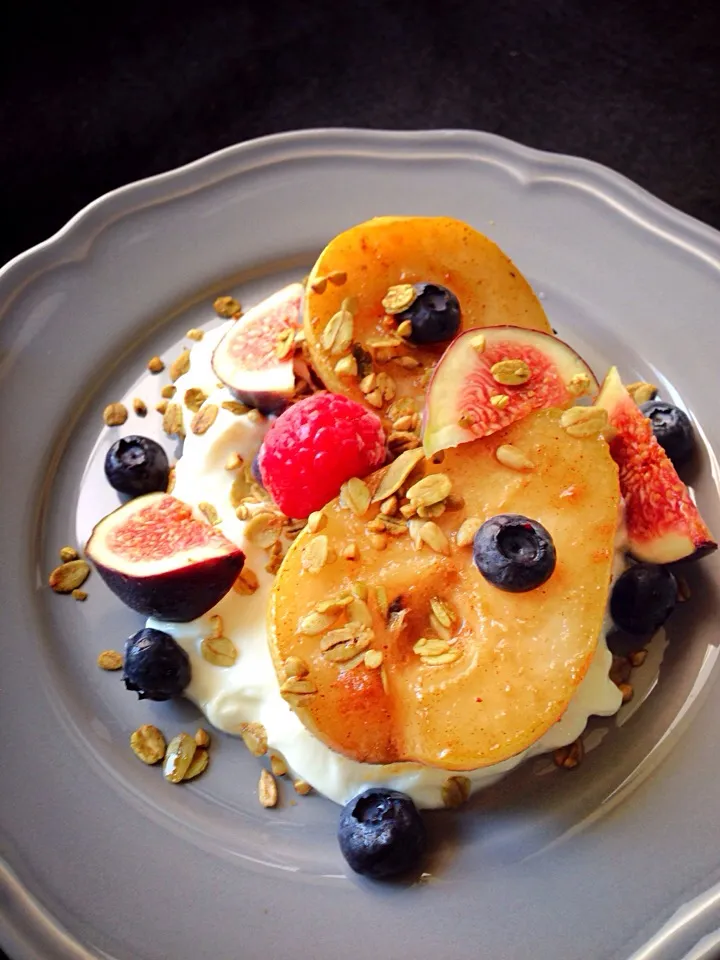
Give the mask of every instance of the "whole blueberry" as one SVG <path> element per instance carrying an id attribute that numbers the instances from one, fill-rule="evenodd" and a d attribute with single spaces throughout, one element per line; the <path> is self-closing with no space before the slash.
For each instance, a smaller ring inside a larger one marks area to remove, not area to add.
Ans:
<path id="1" fill-rule="evenodd" d="M 446 342 L 454 338 L 459 330 L 461 322 L 461 313 L 459 301 L 454 293 L 446 287 L 431 283 L 417 283 L 413 285 L 417 295 L 412 304 L 404 311 L 396 315 L 397 323 L 409 320 L 413 329 L 408 339 L 415 344 L 426 344 Z"/>
<path id="2" fill-rule="evenodd" d="M 133 497 L 166 490 L 169 473 L 169 463 L 166 453 L 158 443 L 150 438 L 135 435 L 119 439 L 109 449 L 105 459 L 105 473 L 108 481 L 115 490 Z"/>
<path id="3" fill-rule="evenodd" d="M 390 877 L 407 871 L 418 864 L 425 850 L 426 840 L 425 826 L 411 798 L 400 792 L 378 788 L 370 788 L 347 803 L 341 812 L 338 831 L 338 839 L 341 851 L 349 865 L 355 872 L 378 879 Z"/>
<path id="4" fill-rule="evenodd" d="M 523 592 L 535 589 L 547 581 L 554 571 L 556 563 L 556 553 L 550 533 L 539 523 L 521 515 L 501 514 L 490 518 L 482 524 L 475 535 L 473 543 L 473 559 L 480 573 L 492 584 L 500 589 L 511 592 Z"/>
<path id="5" fill-rule="evenodd" d="M 610 602 L 610 614 L 616 626 L 627 633 L 635 635 L 650 635 L 663 625 L 675 608 L 677 601 L 677 583 L 675 577 L 666 567 L 651 564 L 639 563 L 631 566 L 618 578 L 613 587 Z"/>
<path id="6" fill-rule="evenodd" d="M 191 670 L 189 657 L 179 644 L 168 633 L 150 628 L 145 628 L 136 633 L 126 641 L 124 656 L 124 668 L 123 679 L 127 689 L 138 693 L 139 699 L 162 701 L 181 696 L 191 679 Z"/>
<path id="7" fill-rule="evenodd" d="M 693 453 L 695 443 L 692 424 L 686 413 L 678 407 L 664 401 L 652 400 L 641 405 L 640 409 L 650 421 L 655 437 L 675 466 L 681 465 L 689 460 Z"/>

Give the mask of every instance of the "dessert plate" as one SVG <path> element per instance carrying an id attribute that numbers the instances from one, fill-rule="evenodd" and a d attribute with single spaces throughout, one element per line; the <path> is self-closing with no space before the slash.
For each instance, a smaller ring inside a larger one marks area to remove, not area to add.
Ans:
<path id="1" fill-rule="evenodd" d="M 538 757 L 459 810 L 428 815 L 433 853 L 416 883 L 377 885 L 347 875 L 334 838 L 338 809 L 318 796 L 292 798 L 286 786 L 282 807 L 266 812 L 256 801 L 258 765 L 237 739 L 215 735 L 210 770 L 194 783 L 175 787 L 131 755 L 127 735 L 141 723 L 154 722 L 165 731 L 193 730 L 199 718 L 192 706 L 140 703 L 94 664 L 99 650 L 119 647 L 140 622 L 91 577 L 85 604 L 55 595 L 45 585 L 60 545 L 79 542 L 111 505 L 97 456 L 105 404 L 140 394 L 151 411 L 132 427 L 160 438 L 159 385 L 144 369 L 154 353 L 172 359 L 187 329 L 216 323 L 209 304 L 219 293 L 232 293 L 247 303 L 304 274 L 332 234 L 376 214 L 444 214 L 465 219 L 500 243 L 540 293 L 551 321 L 601 374 L 612 360 L 627 380 L 651 379 L 695 417 L 702 449 L 693 483 L 710 527 L 720 530 L 716 370 L 720 347 L 720 234 L 661 203 L 622 177 L 587 161 L 534 151 L 495 136 L 469 132 L 402 133 L 322 130 L 284 134 L 235 146 L 179 170 L 122 188 L 91 204 L 54 237 L 8 264 L 0 274 L 0 430 L 2 435 L 0 708 L 4 741 L 0 762 L 0 943 L 14 959 L 293 957 L 451 959 L 476 954 L 492 960 L 532 956 L 539 960 L 674 960 L 716 956 L 720 923 L 720 771 L 713 737 L 720 726 L 720 702 L 716 695 L 719 556 L 687 572 L 693 596 L 672 619 L 667 645 L 656 648 L 634 699 L 614 719 L 592 722 L 584 765 L 569 773 Z"/>

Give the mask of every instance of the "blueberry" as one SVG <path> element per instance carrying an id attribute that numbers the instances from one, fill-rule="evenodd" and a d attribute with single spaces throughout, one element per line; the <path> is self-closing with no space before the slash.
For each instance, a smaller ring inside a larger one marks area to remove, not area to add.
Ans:
<path id="1" fill-rule="evenodd" d="M 141 436 L 129 436 L 117 440 L 108 451 L 105 460 L 105 474 L 110 484 L 115 490 L 133 497 L 166 490 L 169 473 L 169 465 L 166 453 L 158 443 L 149 438 Z"/>
<path id="2" fill-rule="evenodd" d="M 397 323 L 409 320 L 412 326 L 412 331 L 408 339 L 415 344 L 424 344 L 445 342 L 454 338 L 458 332 L 461 322 L 461 314 L 459 301 L 453 292 L 441 285 L 430 283 L 417 283 L 413 285 L 417 295 L 412 304 L 404 311 L 396 315 Z"/>
<path id="3" fill-rule="evenodd" d="M 162 701 L 181 696 L 191 679 L 191 670 L 189 657 L 179 644 L 168 633 L 150 628 L 144 628 L 128 639 L 125 646 L 123 679 L 127 689 L 138 693 L 139 699 Z"/>
<path id="4" fill-rule="evenodd" d="M 426 835 L 424 824 L 412 799 L 400 792 L 371 787 L 347 803 L 341 812 L 338 831 L 338 839 L 341 851 L 350 867 L 357 873 L 379 879 L 405 872 L 417 865 L 425 849 Z"/>
<path id="5" fill-rule="evenodd" d="M 484 521 L 475 535 L 473 545 L 473 559 L 480 573 L 492 584 L 500 589 L 511 592 L 523 592 L 535 589 L 547 581 L 555 569 L 556 553 L 551 536 L 541 524 L 521 515 L 501 514 Z"/>
<path id="6" fill-rule="evenodd" d="M 656 565 L 639 563 L 633 565 L 623 572 L 613 586 L 610 603 L 610 614 L 616 626 L 627 633 L 635 635 L 650 635 L 665 623 L 675 607 L 677 600 L 677 583 L 675 577 L 666 567 Z"/>
<path id="7" fill-rule="evenodd" d="M 675 466 L 681 465 L 691 458 L 694 448 L 694 435 L 691 421 L 685 412 L 672 404 L 661 401 L 652 400 L 640 405 L 641 412 L 650 420 L 655 437 Z"/>

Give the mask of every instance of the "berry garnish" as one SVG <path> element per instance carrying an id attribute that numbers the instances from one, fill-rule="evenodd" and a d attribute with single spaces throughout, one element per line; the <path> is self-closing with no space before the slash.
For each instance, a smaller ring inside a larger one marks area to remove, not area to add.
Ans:
<path id="1" fill-rule="evenodd" d="M 125 646 L 123 679 L 127 689 L 138 693 L 139 699 L 162 701 L 181 696 L 191 679 L 191 669 L 188 655 L 172 636 L 162 631 L 150 628 L 144 628 L 128 639 Z"/>
<path id="2" fill-rule="evenodd" d="M 635 564 L 622 573 L 613 586 L 610 602 L 610 611 L 612 619 L 617 627 L 631 635 L 650 635 L 664 624 L 674 609 L 677 601 L 677 583 L 674 576 L 666 567 L 649 564 Z"/>
<path id="3" fill-rule="evenodd" d="M 475 535 L 473 543 L 473 559 L 480 573 L 492 584 L 500 589 L 511 592 L 523 592 L 535 589 L 547 581 L 555 569 L 556 553 L 551 536 L 541 524 L 521 515 L 502 514 L 491 518 L 482 524 Z"/>
<path id="4" fill-rule="evenodd" d="M 458 332 L 461 322 L 461 314 L 459 301 L 453 292 L 441 285 L 430 283 L 417 283 L 413 285 L 417 295 L 411 305 L 394 317 L 399 324 L 406 320 L 411 322 L 412 331 L 408 339 L 412 342 L 418 344 L 440 343 L 453 339 Z"/>
<path id="5" fill-rule="evenodd" d="M 338 839 L 341 851 L 349 865 L 355 872 L 378 879 L 390 877 L 409 870 L 417 865 L 425 849 L 426 835 L 424 824 L 411 798 L 400 792 L 378 788 L 370 788 L 347 803 L 341 812 L 338 831 Z"/>
<path id="6" fill-rule="evenodd" d="M 379 418 L 358 403 L 340 395 L 323 392 L 306 398 L 290 407 L 279 416 L 266 435 L 258 455 L 258 462 L 263 485 L 283 513 L 293 518 L 303 518 L 322 507 L 339 494 L 342 483 L 354 476 L 362 477 L 383 464 L 386 454 L 384 432 Z"/>
<path id="7" fill-rule="evenodd" d="M 694 446 L 694 433 L 690 419 L 683 410 L 667 402 L 653 400 L 642 404 L 640 408 L 643 414 L 649 419 L 656 439 L 676 467 L 689 460 L 693 454 Z"/>
<path id="8" fill-rule="evenodd" d="M 110 485 L 119 492 L 133 497 L 166 490 L 169 472 L 168 458 L 162 447 L 154 440 L 141 436 L 128 436 L 117 440 L 108 450 L 105 460 L 105 474 Z"/>

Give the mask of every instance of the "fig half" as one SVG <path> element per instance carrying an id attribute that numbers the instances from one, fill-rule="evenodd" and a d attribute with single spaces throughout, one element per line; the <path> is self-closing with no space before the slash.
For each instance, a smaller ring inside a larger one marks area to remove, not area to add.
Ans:
<path id="1" fill-rule="evenodd" d="M 108 515 L 96 525 L 86 546 L 87 554 L 108 586 L 123 603 L 144 615 L 175 622 L 191 621 L 207 612 L 228 592 L 243 567 L 244 557 L 243 551 L 212 526 L 196 519 L 188 505 L 167 494 L 154 493 L 133 499 Z"/>
<path id="2" fill-rule="evenodd" d="M 620 486 L 625 503 L 625 515 L 630 552 L 637 560 L 658 564 L 672 563 L 683 559 L 698 558 L 715 549 L 717 545 L 669 458 L 654 436 L 651 424 L 633 400 L 623 384 L 617 370 L 613 366 L 604 381 L 595 405 L 606 410 L 609 421 L 617 433 L 610 442 L 610 452 L 618 466 Z"/>
<path id="3" fill-rule="evenodd" d="M 507 325 L 468 330 L 455 339 L 447 349 L 434 371 L 428 389 L 423 418 L 423 446 L 428 457 L 439 451 L 492 434 L 523 418 L 536 409 L 570 406 L 580 395 L 595 395 L 599 385 L 592 371 L 577 353 L 561 340 L 545 332 Z"/>
<path id="4" fill-rule="evenodd" d="M 293 361 L 295 346 L 295 333 L 302 324 L 301 312 L 304 289 L 301 283 L 293 283 L 274 294 L 251 309 L 237 320 L 215 348 L 212 359 L 213 372 L 243 403 L 267 413 L 283 407 L 293 394 L 295 385 Z"/>

